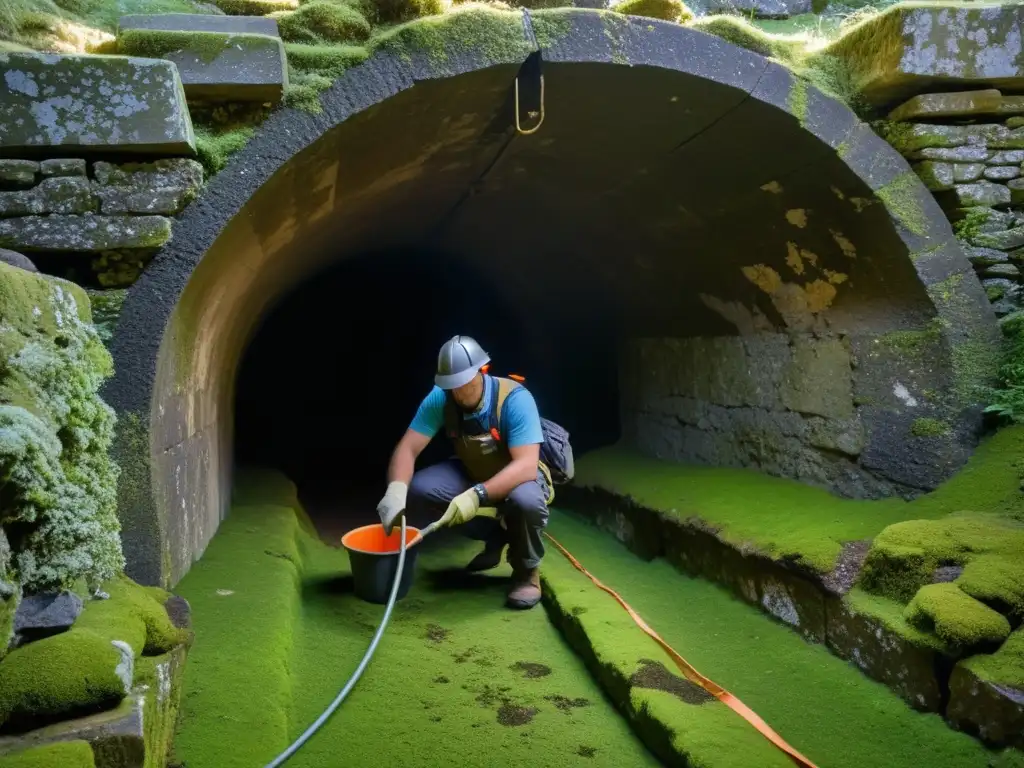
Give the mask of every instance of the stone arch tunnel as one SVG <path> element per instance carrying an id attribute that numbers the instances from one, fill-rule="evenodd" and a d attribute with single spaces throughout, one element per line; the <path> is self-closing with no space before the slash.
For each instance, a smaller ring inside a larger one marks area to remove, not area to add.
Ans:
<path id="1" fill-rule="evenodd" d="M 129 575 L 142 582 L 174 584 L 200 555 L 227 510 L 236 451 L 239 461 L 276 463 L 310 484 L 319 476 L 344 489 L 358 476 L 380 494 L 388 452 L 429 387 L 436 348 L 453 332 L 474 334 L 491 351 L 497 371 L 524 373 L 544 412 L 570 429 L 578 452 L 619 440 L 668 460 L 752 467 L 856 496 L 912 495 L 933 487 L 963 464 L 977 440 L 981 417 L 971 390 L 987 377 L 984 363 L 999 337 L 992 311 L 940 208 L 899 155 L 843 105 L 760 56 L 700 32 L 643 18 L 609 24 L 581 10 L 556 28 L 524 12 L 508 15 L 515 22 L 473 32 L 442 56 L 434 46 L 380 51 L 325 91 L 320 115 L 285 108 L 274 115 L 175 223 L 173 238 L 129 292 L 112 344 L 117 370 L 104 395 L 119 413 L 120 502 Z M 544 122 L 529 136 L 514 128 L 516 79 L 524 128 Z M 951 427 L 938 436 L 914 428 L 925 418 Z"/>

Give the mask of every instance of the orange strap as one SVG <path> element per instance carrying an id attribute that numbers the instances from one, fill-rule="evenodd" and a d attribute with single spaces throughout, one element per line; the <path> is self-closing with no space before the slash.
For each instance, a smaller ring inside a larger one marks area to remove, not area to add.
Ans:
<path id="1" fill-rule="evenodd" d="M 717 684 L 703 676 L 672 648 L 614 591 L 602 583 L 585 569 L 564 547 L 545 531 L 545 535 L 575 568 L 587 576 L 595 585 L 615 598 L 643 631 L 658 643 L 673 660 L 687 679 L 699 685 L 742 717 L 777 747 L 794 760 L 797 764 L 806 768 L 817 768 L 814 764 L 789 745 L 776 733 L 754 712 L 733 695 Z"/>

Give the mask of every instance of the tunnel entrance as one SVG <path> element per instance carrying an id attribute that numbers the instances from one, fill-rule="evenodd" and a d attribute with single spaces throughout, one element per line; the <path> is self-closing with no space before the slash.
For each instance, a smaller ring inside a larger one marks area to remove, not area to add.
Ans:
<path id="1" fill-rule="evenodd" d="M 392 449 L 410 422 L 420 401 L 432 387 L 437 351 L 443 341 L 459 332 L 476 337 L 490 353 L 496 375 L 523 374 L 544 416 L 566 426 L 578 451 L 613 443 L 620 437 L 615 330 L 607 308 L 598 301 L 574 307 L 559 307 L 560 286 L 548 286 L 550 307 L 542 311 L 528 311 L 474 263 L 483 258 L 409 247 L 355 254 L 317 272 L 285 297 L 266 314 L 241 360 L 235 391 L 235 461 L 237 466 L 274 468 L 296 482 L 304 506 L 333 541 L 352 525 L 370 523 L 386 482 L 386 469 Z M 421 456 L 420 467 L 451 454 L 443 434 L 438 436 Z M 543 276 L 545 266 L 526 257 L 520 268 Z"/>
<path id="2" fill-rule="evenodd" d="M 235 462 L 257 461 L 284 469 L 306 488 L 381 487 L 388 453 L 429 386 L 437 347 L 455 332 L 474 335 L 494 357 L 496 372 L 522 373 L 546 415 L 569 428 L 577 453 L 616 440 L 641 453 L 674 462 L 750 468 L 861 497 L 909 495 L 935 486 L 963 464 L 976 442 L 980 418 L 972 387 L 986 380 L 985 356 L 1000 336 L 988 302 L 942 211 L 902 158 L 846 108 L 773 62 L 711 36 L 678 25 L 628 20 L 611 36 L 598 15 L 575 11 L 541 36 L 526 12 L 481 12 L 484 22 L 442 57 L 437 46 L 380 53 L 347 71 L 324 96 L 319 116 L 287 108 L 273 115 L 175 223 L 174 238 L 131 289 L 112 343 L 117 372 L 103 394 L 121 415 L 116 453 L 125 472 L 118 491 L 130 576 L 145 583 L 173 583 L 185 573 L 228 513 Z M 545 120 L 537 132 L 524 136 L 515 127 L 515 86 L 522 77 L 526 101 L 536 62 L 543 60 Z M 945 426 L 920 438 L 914 428 L 922 418 Z"/>

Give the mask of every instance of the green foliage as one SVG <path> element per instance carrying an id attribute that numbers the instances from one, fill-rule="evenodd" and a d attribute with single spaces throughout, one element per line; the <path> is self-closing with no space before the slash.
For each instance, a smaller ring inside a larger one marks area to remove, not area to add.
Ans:
<path id="1" fill-rule="evenodd" d="M 674 22 L 685 23 L 693 19 L 695 14 L 680 0 L 624 0 L 614 7 L 614 11 L 622 14 L 653 18 Z"/>
<path id="2" fill-rule="evenodd" d="M 282 39 L 289 42 L 324 43 L 336 42 L 340 43 L 364 41 L 370 37 L 371 29 L 369 22 L 357 9 L 347 5 L 330 2 L 329 0 L 312 0 L 295 11 L 277 18 Z"/>
<path id="3" fill-rule="evenodd" d="M 92 587 L 123 569 L 115 495 L 119 469 L 108 456 L 115 423 L 114 411 L 97 396 L 100 385 L 113 372 L 112 360 L 92 324 L 85 293 L 66 281 L 50 279 L 0 264 L 0 351 L 3 362 L 0 372 L 0 476 L 4 481 L 4 506 L 0 518 L 14 552 L 15 575 L 28 591 L 66 586 L 83 577 Z"/>
<path id="4" fill-rule="evenodd" d="M 208 178 L 222 170 L 232 154 L 240 150 L 251 140 L 255 133 L 255 128 L 251 126 L 210 126 L 196 125 L 194 128 L 199 162 L 203 165 L 205 173 Z"/>
<path id="5" fill-rule="evenodd" d="M 933 437 L 942 436 L 948 434 L 950 430 L 949 425 L 942 421 L 937 419 L 924 417 L 915 419 L 911 426 L 911 434 L 917 437 Z"/>
<path id="6" fill-rule="evenodd" d="M 965 216 L 953 224 L 954 233 L 962 240 L 969 240 L 979 234 L 982 226 L 988 221 L 991 216 L 991 209 L 980 207 L 975 207 L 967 210 Z"/>
<path id="7" fill-rule="evenodd" d="M 1002 643 L 1010 635 L 1010 624 L 1005 617 L 963 592 L 955 583 L 936 583 L 922 587 L 907 606 L 905 613 L 908 622 L 920 628 L 934 631 L 936 635 L 952 647 L 967 651 L 980 645 L 993 646 Z"/>
<path id="8" fill-rule="evenodd" d="M 88 742 L 80 740 L 58 742 L 32 748 L 0 757 L 0 768 L 96 768 L 92 748 Z"/>
<path id="9" fill-rule="evenodd" d="M 998 386 L 991 394 L 991 402 L 985 411 L 994 414 L 1002 420 L 1017 423 L 1024 423 L 1024 312 L 1017 312 L 1001 321 L 1004 338 L 1004 345 L 1001 362 L 998 372 Z"/>

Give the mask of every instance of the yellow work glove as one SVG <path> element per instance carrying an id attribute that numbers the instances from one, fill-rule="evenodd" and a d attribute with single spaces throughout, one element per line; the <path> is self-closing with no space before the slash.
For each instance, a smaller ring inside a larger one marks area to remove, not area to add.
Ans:
<path id="1" fill-rule="evenodd" d="M 474 518 L 479 510 L 480 502 L 477 493 L 471 488 L 453 499 L 439 522 L 441 526 L 448 526 L 462 524 Z"/>

